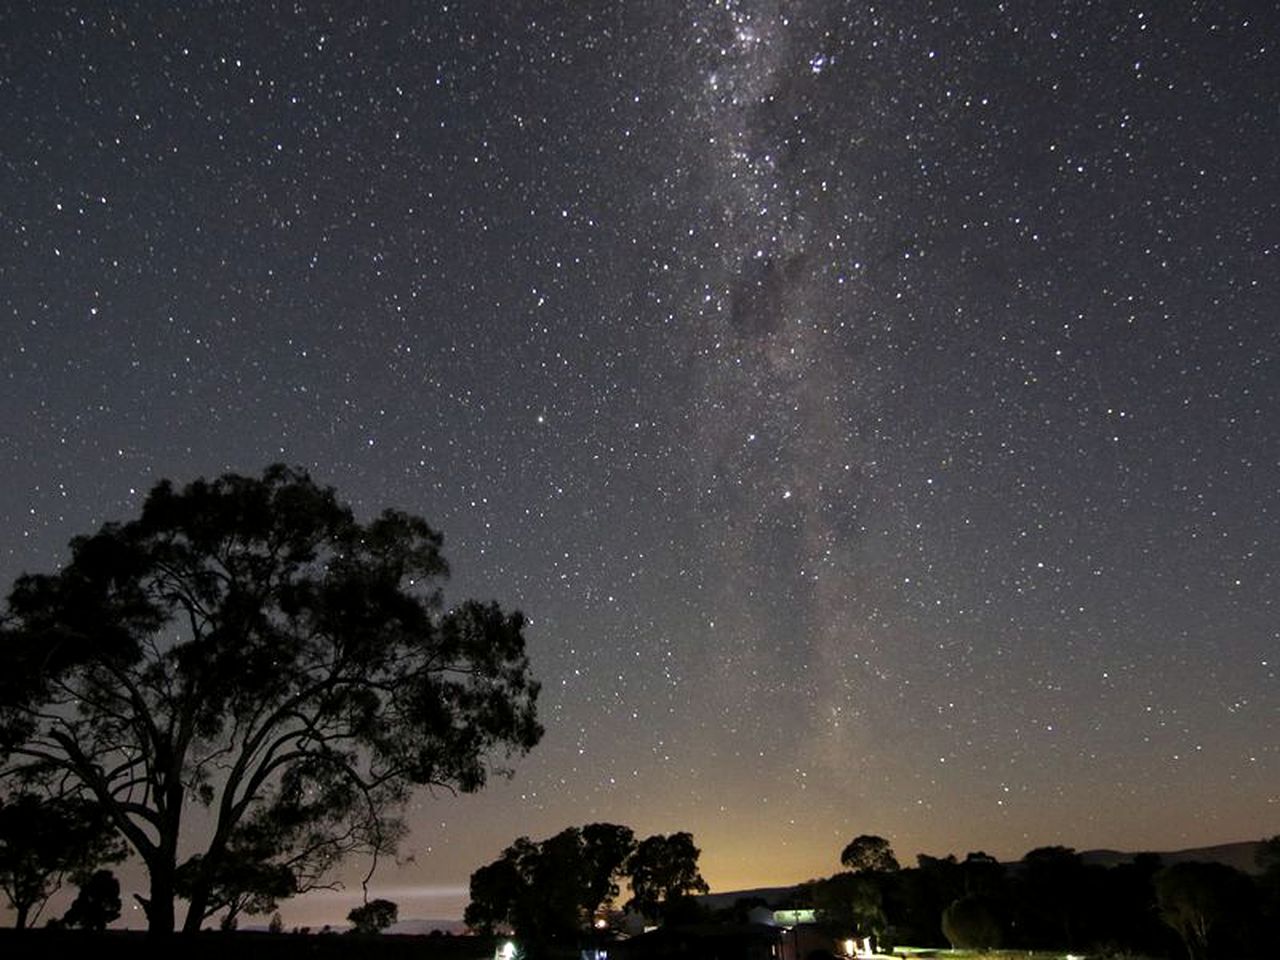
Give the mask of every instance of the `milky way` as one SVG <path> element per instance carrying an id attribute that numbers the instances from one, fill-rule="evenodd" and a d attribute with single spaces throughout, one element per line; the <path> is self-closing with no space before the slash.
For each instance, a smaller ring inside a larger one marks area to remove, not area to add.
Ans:
<path id="1" fill-rule="evenodd" d="M 594 819 L 696 834 L 713 888 L 793 882 L 833 871 L 842 845 L 859 832 L 889 836 L 901 858 L 981 849 L 1012 858 L 1039 844 L 1163 849 L 1275 834 L 1280 803 L 1276 595 L 1280 540 L 1279 247 L 1278 23 L 1245 5 L 811 3 L 471 4 L 313 10 L 254 4 L 10 4 L 0 16 L 0 159 L 3 580 L 59 564 L 69 537 L 134 513 L 153 481 L 300 463 L 365 512 L 391 505 L 423 514 L 445 533 L 454 596 L 485 595 L 525 610 L 548 734 L 536 752 L 481 796 L 415 802 L 409 862 L 384 873 L 388 888 L 443 890 L 452 912 L 470 872 L 521 833 L 539 837 Z M 289 921 L 345 915 L 330 899 L 287 906 Z"/>

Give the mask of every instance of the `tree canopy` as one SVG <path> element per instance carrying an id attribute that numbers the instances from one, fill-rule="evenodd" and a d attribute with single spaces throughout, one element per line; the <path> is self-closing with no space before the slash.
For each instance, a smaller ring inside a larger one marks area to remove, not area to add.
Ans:
<path id="1" fill-rule="evenodd" d="M 860 835 L 853 840 L 843 849 L 840 859 L 841 863 L 854 873 L 877 872 L 893 872 L 900 868 L 888 839 L 874 835 Z"/>
<path id="2" fill-rule="evenodd" d="M 477 869 L 470 878 L 470 902 L 463 917 L 471 928 L 488 934 L 505 927 L 514 931 L 531 955 L 541 955 L 555 948 L 569 946 L 604 917 L 620 894 L 620 882 L 625 879 L 633 892 L 625 908 L 652 918 L 663 916 L 669 920 L 692 902 L 688 895 L 708 892 L 698 868 L 699 851 L 688 832 L 651 836 L 636 844 L 631 828 L 609 823 L 593 823 L 580 828 L 572 827 L 540 842 L 518 837 L 496 860 Z"/>
<path id="3" fill-rule="evenodd" d="M 347 916 L 352 926 L 351 932 L 355 934 L 377 934 L 395 924 L 398 918 L 398 906 L 395 902 L 384 899 L 374 899 L 352 909 Z"/>
<path id="4" fill-rule="evenodd" d="M 811 887 L 812 902 L 823 924 L 834 932 L 852 933 L 856 937 L 871 937 L 878 941 L 885 931 L 887 922 L 884 906 L 884 894 L 879 874 L 846 872 L 816 882 Z"/>
<path id="5" fill-rule="evenodd" d="M 667 835 L 653 835 L 640 842 L 628 860 L 627 867 L 632 895 L 627 908 L 652 918 L 674 902 L 696 893 L 706 893 L 709 889 L 698 868 L 698 859 L 701 852 L 694 844 L 692 835 L 686 831 Z"/>
<path id="6" fill-rule="evenodd" d="M 1086 875 L 1086 868 L 1080 855 L 1070 847 L 1052 845 L 1033 849 L 1025 854 L 1022 860 L 1021 883 L 1021 906 L 1025 924 L 1036 936 L 1048 941 L 1060 943 L 1069 948 L 1077 945 L 1080 927 L 1088 913 L 1085 903 L 1086 889 L 1083 879 Z"/>
<path id="7" fill-rule="evenodd" d="M 0 775 L 29 782 L 62 784 L 101 807 L 145 864 L 149 875 L 148 920 L 153 932 L 173 930 L 177 889 L 190 900 L 185 927 L 197 930 L 245 853 L 291 872 L 294 890 L 313 884 L 348 852 L 391 850 L 400 832 L 398 810 L 416 785 L 470 792 L 538 742 L 537 685 L 529 676 L 521 615 L 472 600 L 447 610 L 439 587 L 447 573 L 439 535 L 421 518 L 389 509 L 366 523 L 303 472 L 276 465 L 257 478 L 230 474 L 177 489 L 163 481 L 150 492 L 138 519 L 72 540 L 70 561 L 56 574 L 21 576 L 11 591 L 0 647 Z M 209 841 L 193 860 L 178 862 L 186 809 L 193 800 L 208 808 Z M 277 876 L 264 886 L 282 896 L 288 886 Z"/>
<path id="8" fill-rule="evenodd" d="M 68 927 L 97 931 L 102 931 L 121 914 L 120 884 L 112 871 L 103 869 L 92 872 L 78 884 L 78 894 L 61 920 L 62 924 Z"/>
<path id="9" fill-rule="evenodd" d="M 464 919 L 474 929 L 490 932 L 500 927 L 511 927 L 529 944 L 535 953 L 548 945 L 573 941 L 582 930 L 591 926 L 599 910 L 609 907 L 619 892 L 619 883 L 635 845 L 633 832 L 628 827 L 606 823 L 593 823 L 580 828 L 572 827 L 538 843 L 522 836 L 506 849 L 497 860 L 473 872 L 470 885 L 471 898 Z"/>
<path id="10" fill-rule="evenodd" d="M 1229 939 L 1229 932 L 1226 928 L 1232 920 L 1249 912 L 1255 897 L 1254 887 L 1247 875 L 1224 864 L 1209 862 L 1181 862 L 1166 868 L 1156 878 L 1156 896 L 1161 919 L 1173 929 L 1183 941 L 1189 960 L 1199 960 L 1210 955 L 1210 946 L 1220 939 Z"/>
<path id="11" fill-rule="evenodd" d="M 80 798 L 51 797 L 29 792 L 20 792 L 0 800 L 0 887 L 16 914 L 15 925 L 20 929 L 36 919 L 50 897 L 59 889 L 66 878 L 78 880 L 92 872 L 99 864 L 123 860 L 125 851 L 104 811 L 95 803 Z"/>
<path id="12" fill-rule="evenodd" d="M 941 921 L 943 931 L 953 949 L 976 950 L 986 952 L 1000 946 L 1002 930 L 994 909 L 983 897 L 976 895 L 967 895 L 951 903 L 943 913 Z"/>

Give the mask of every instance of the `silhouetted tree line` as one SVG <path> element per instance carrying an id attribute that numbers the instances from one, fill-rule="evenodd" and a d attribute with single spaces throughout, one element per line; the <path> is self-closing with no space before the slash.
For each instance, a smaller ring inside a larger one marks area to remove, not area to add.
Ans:
<path id="1" fill-rule="evenodd" d="M 674 923 L 701 916 L 692 895 L 709 890 L 698 869 L 699 850 L 688 832 L 654 835 L 637 842 L 630 827 L 607 823 L 593 823 L 579 828 L 574 826 L 540 842 L 519 837 L 494 861 L 474 871 L 470 881 L 470 902 L 463 916 L 469 927 L 484 934 L 506 929 L 515 932 L 526 956 L 544 956 L 576 947 L 594 931 L 616 930 L 621 915 L 614 905 L 624 879 L 632 892 L 623 909 L 648 919 Z"/>
<path id="2" fill-rule="evenodd" d="M 1221 863 L 1183 862 L 1165 866 L 1157 854 L 1143 854 L 1113 866 L 1089 865 L 1073 849 L 1056 845 L 1030 850 L 1019 863 L 1007 865 L 980 851 L 963 858 L 919 855 L 915 868 L 900 869 L 884 839 L 863 836 L 846 848 L 843 862 L 850 870 L 800 886 L 793 895 L 795 906 L 813 906 L 834 935 L 872 936 L 882 950 L 897 944 L 986 950 L 995 948 L 1059 950 L 1081 954 L 1128 955 L 1206 960 L 1280 957 L 1280 838 L 1264 840 L 1258 855 L 1259 874 L 1253 876 Z"/>

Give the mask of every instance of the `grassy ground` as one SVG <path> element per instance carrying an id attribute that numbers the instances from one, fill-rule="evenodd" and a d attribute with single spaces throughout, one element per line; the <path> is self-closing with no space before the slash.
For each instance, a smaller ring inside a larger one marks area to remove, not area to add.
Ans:
<path id="1" fill-rule="evenodd" d="M 0 928 L 0 959 L 5 960 L 117 960 L 290 960 L 492 960 L 498 939 L 462 936 L 423 936 L 318 934 L 306 935 L 241 932 L 228 934 L 213 932 L 156 941 L 137 931 L 110 931 L 100 934 L 39 929 L 20 932 Z M 926 948 L 896 947 L 891 955 L 902 960 L 1095 960 L 1099 958 L 1056 951 L 995 950 L 988 952 Z"/>
<path id="2" fill-rule="evenodd" d="M 211 932 L 156 941 L 137 931 L 109 931 L 100 934 L 66 931 L 0 929 L 0 957 L 4 960 L 76 960 L 81 957 L 96 960 L 242 960 L 493 960 L 495 942 L 492 938 L 435 936 L 400 936 L 302 935 L 243 932 L 228 934 Z"/>
<path id="3" fill-rule="evenodd" d="M 959 950 L 932 948 L 897 947 L 892 951 L 892 955 L 910 960 L 1069 960 L 1092 960 L 1089 955 L 1073 954 L 1057 951 L 1038 951 L 998 949 L 985 952 L 974 950 Z"/>

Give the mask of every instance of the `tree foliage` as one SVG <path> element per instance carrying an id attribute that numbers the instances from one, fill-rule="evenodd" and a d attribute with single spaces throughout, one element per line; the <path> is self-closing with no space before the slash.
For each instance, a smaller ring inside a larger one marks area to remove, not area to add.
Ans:
<path id="1" fill-rule="evenodd" d="M 1269 879 L 1280 877 L 1280 834 L 1260 840 L 1255 856 L 1256 864 L 1264 877 Z"/>
<path id="2" fill-rule="evenodd" d="M 1005 871 L 1003 865 L 994 857 L 982 851 L 970 851 L 966 856 L 960 867 L 965 893 L 969 895 L 999 898 L 1003 893 L 1005 881 Z"/>
<path id="3" fill-rule="evenodd" d="M 889 841 L 882 837 L 871 835 L 860 835 L 850 842 L 841 852 L 840 863 L 854 873 L 881 872 L 893 872 L 898 870 L 899 866 Z"/>
<path id="4" fill-rule="evenodd" d="M 1160 916 L 1181 938 L 1190 960 L 1201 960 L 1211 955 L 1210 948 L 1217 939 L 1230 939 L 1231 932 L 1226 929 L 1230 921 L 1246 914 L 1252 905 L 1255 890 L 1248 876 L 1224 864 L 1207 862 L 1182 862 L 1169 867 L 1156 876 L 1156 892 Z"/>
<path id="5" fill-rule="evenodd" d="M 981 895 L 967 895 L 950 904 L 942 914 L 942 929 L 953 949 L 988 951 L 1001 945 L 1003 933 L 1000 922 L 992 903 Z"/>
<path id="6" fill-rule="evenodd" d="M 814 883 L 811 889 L 812 901 L 822 923 L 829 931 L 839 936 L 871 937 L 878 943 L 885 933 L 888 925 L 884 904 L 885 875 L 877 872 L 858 873 L 844 872 Z"/>
<path id="7" fill-rule="evenodd" d="M 696 893 L 706 893 L 709 889 L 698 868 L 699 849 L 694 845 L 692 835 L 686 831 L 667 835 L 653 835 L 640 842 L 628 860 L 626 868 L 633 894 L 627 905 L 628 909 L 646 916 L 655 917 L 675 902 Z"/>
<path id="8" fill-rule="evenodd" d="M 962 870 L 953 854 L 942 857 L 917 854 L 917 866 L 903 869 L 892 875 L 894 879 L 893 896 L 890 907 L 893 927 L 900 940 L 918 946 L 937 946 L 945 942 L 941 925 L 941 916 L 946 906 L 963 895 L 965 888 Z"/>
<path id="9" fill-rule="evenodd" d="M 120 883 L 112 871 L 104 869 L 95 871 L 78 883 L 78 893 L 62 920 L 62 924 L 67 927 L 96 931 L 102 931 L 121 915 Z"/>
<path id="10" fill-rule="evenodd" d="M 636 845 L 633 831 L 628 827 L 610 823 L 594 823 L 583 826 L 581 854 L 585 867 L 585 881 L 582 905 L 585 912 L 592 914 L 612 907 L 620 892 L 619 880 L 624 876 Z"/>
<path id="11" fill-rule="evenodd" d="M 595 823 L 568 829 L 538 843 L 522 837 L 507 848 L 497 860 L 474 871 L 470 884 L 471 899 L 464 917 L 470 928 L 490 933 L 499 928 L 512 928 L 535 953 L 549 945 L 571 942 L 619 895 L 619 880 L 635 844 L 631 828 L 610 823 Z"/>
<path id="12" fill-rule="evenodd" d="M 395 924 L 398 918 L 398 904 L 385 899 L 374 899 L 352 909 L 347 916 L 352 926 L 351 932 L 357 934 L 377 934 Z"/>
<path id="13" fill-rule="evenodd" d="M 1021 908 L 1029 934 L 1042 942 L 1051 943 L 1069 949 L 1078 945 L 1080 927 L 1088 914 L 1085 904 L 1087 890 L 1083 882 L 1085 867 L 1079 854 L 1070 847 L 1055 845 L 1036 848 L 1023 855 L 1021 876 Z"/>
<path id="14" fill-rule="evenodd" d="M 611 908 L 620 892 L 620 882 L 626 878 L 633 894 L 626 909 L 676 923 L 695 915 L 701 916 L 690 895 L 709 889 L 698 871 L 698 850 L 690 833 L 652 836 L 636 844 L 631 828 L 606 822 L 567 829 L 541 842 L 519 837 L 494 861 L 477 869 L 470 878 L 470 901 L 463 917 L 472 930 L 489 934 L 506 928 L 515 932 L 529 955 L 540 955 L 571 946 Z"/>
<path id="15" fill-rule="evenodd" d="M 803 884 L 792 893 L 792 905 L 818 908 L 820 921 L 836 936 L 879 934 L 919 947 L 999 948 L 1022 951 L 1043 950 L 1152 957 L 1189 956 L 1189 960 L 1262 960 L 1280 956 L 1280 887 L 1280 842 L 1258 844 L 1258 876 L 1250 876 L 1219 862 L 1184 863 L 1163 871 L 1159 854 L 1140 853 L 1109 866 L 1090 862 L 1067 847 L 1041 847 L 1029 852 L 1019 864 L 1007 865 L 980 851 L 964 858 L 918 855 L 917 866 L 892 872 L 848 872 Z"/>
<path id="16" fill-rule="evenodd" d="M 69 785 L 104 809 L 149 870 L 150 896 L 144 901 L 152 931 L 173 930 L 178 887 L 190 901 L 185 927 L 195 930 L 239 880 L 269 900 L 285 893 L 278 867 L 293 873 L 295 890 L 315 884 L 335 862 L 352 851 L 387 851 L 398 836 L 397 810 L 417 784 L 466 792 L 481 788 L 497 763 L 530 750 L 540 738 L 520 616 L 474 601 L 446 610 L 438 586 L 447 573 L 439 535 L 418 517 L 388 510 L 366 524 L 302 472 L 274 465 L 259 478 L 230 475 L 178 489 L 163 481 L 150 492 L 139 519 L 73 540 L 71 560 L 58 574 L 22 576 L 13 587 L 0 648 L 0 756 L 7 757 L 6 774 Z M 184 812 L 193 800 L 209 809 L 210 840 L 196 859 L 178 863 Z M 240 869 L 249 851 L 274 866 L 265 874 L 245 875 Z"/>
<path id="17" fill-rule="evenodd" d="M 178 867 L 175 884 L 178 895 L 190 900 L 194 898 L 196 884 L 202 876 L 207 878 L 208 886 L 205 911 L 205 919 L 222 912 L 221 927 L 225 930 L 235 929 L 242 914 L 265 915 L 275 910 L 279 901 L 293 896 L 299 892 L 298 878 L 288 865 L 256 858 L 251 850 L 231 848 L 221 859 L 216 869 L 205 872 L 202 855 L 194 855 Z"/>
<path id="18" fill-rule="evenodd" d="M 23 790 L 0 801 L 0 886 L 16 916 L 15 925 L 20 929 L 35 921 L 49 898 L 59 889 L 65 879 L 87 875 L 99 864 L 123 860 L 125 851 L 104 811 L 92 802 L 75 798 L 51 797 Z"/>

